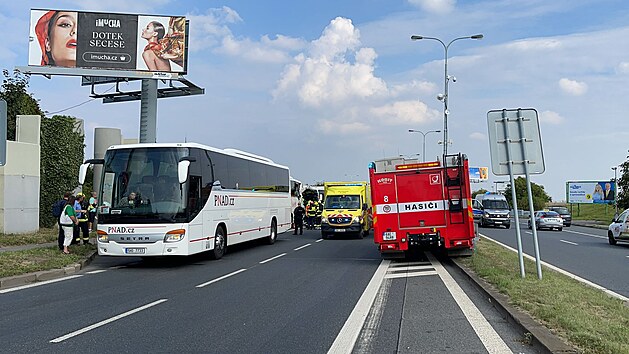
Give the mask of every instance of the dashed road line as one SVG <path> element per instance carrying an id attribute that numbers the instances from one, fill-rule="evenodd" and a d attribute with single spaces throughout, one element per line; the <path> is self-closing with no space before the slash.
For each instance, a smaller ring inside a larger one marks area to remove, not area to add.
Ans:
<path id="1" fill-rule="evenodd" d="M 259 264 L 264 264 L 273 260 L 277 259 L 286 255 L 288 253 L 282 253 L 282 254 L 275 256 L 265 260 L 259 262 Z"/>
<path id="2" fill-rule="evenodd" d="M 84 276 L 82 275 L 74 275 L 70 276 L 67 276 L 62 278 L 49 280 L 35 283 L 16 287 L 0 290 L 0 294 L 8 293 L 11 292 L 30 288 L 39 286 L 58 282 L 77 278 Z"/>
<path id="3" fill-rule="evenodd" d="M 309 243 L 304 245 L 303 245 L 294 249 L 294 251 L 297 251 L 310 246 L 312 245 Z"/>
<path id="4" fill-rule="evenodd" d="M 142 306 L 138 308 L 134 309 L 113 317 L 78 330 L 57 338 L 50 340 L 50 343 L 59 343 L 68 339 L 79 335 L 112 322 L 131 315 L 140 311 L 144 310 L 162 303 L 168 300 L 166 299 L 161 299 Z"/>
<path id="5" fill-rule="evenodd" d="M 324 241 L 322 240 L 324 239 L 319 239 L 314 242 L 318 243 Z"/>
<path id="6" fill-rule="evenodd" d="M 86 272 L 86 274 L 96 274 L 108 271 L 105 269 L 99 269 L 101 270 L 97 270 Z"/>
<path id="7" fill-rule="evenodd" d="M 200 288 L 201 288 L 216 282 L 223 280 L 227 278 L 235 275 L 245 271 L 248 270 L 245 268 L 243 268 L 238 270 L 220 277 L 209 281 L 198 285 L 195 287 Z"/>
<path id="8" fill-rule="evenodd" d="M 578 244 L 570 241 L 565 241 L 567 240 L 560 239 L 560 243 L 561 242 L 573 245 L 578 246 Z"/>
<path id="9" fill-rule="evenodd" d="M 564 229 L 565 232 L 577 234 L 587 236 L 596 238 L 607 239 L 607 237 L 596 235 L 580 232 L 577 231 L 567 230 Z"/>

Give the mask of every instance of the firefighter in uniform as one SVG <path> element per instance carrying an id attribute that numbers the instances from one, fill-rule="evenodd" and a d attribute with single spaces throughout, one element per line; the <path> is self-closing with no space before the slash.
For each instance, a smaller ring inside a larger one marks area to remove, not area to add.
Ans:
<path id="1" fill-rule="evenodd" d="M 293 213 L 294 219 L 294 235 L 297 235 L 298 229 L 301 236 L 303 233 L 304 216 L 306 213 L 306 211 L 301 204 L 300 202 L 295 209 Z"/>
<path id="2" fill-rule="evenodd" d="M 306 225 L 307 229 L 313 229 L 316 215 L 317 206 L 315 201 L 311 199 L 308 203 L 306 210 L 307 217 L 307 221 Z"/>
<path id="3" fill-rule="evenodd" d="M 323 209 L 323 202 L 316 202 L 316 208 L 317 206 L 315 220 L 315 224 L 320 226 L 321 222 L 322 215 Z"/>
<path id="4" fill-rule="evenodd" d="M 75 241 L 78 245 L 82 241 L 84 245 L 89 243 L 89 227 L 88 223 L 89 219 L 88 213 L 87 213 L 89 205 L 88 201 L 85 200 L 84 194 L 78 193 L 76 202 L 78 202 L 80 206 L 80 209 L 74 208 L 81 211 L 77 213 L 78 224 L 78 228 L 75 228 L 75 234 L 74 232 Z"/>

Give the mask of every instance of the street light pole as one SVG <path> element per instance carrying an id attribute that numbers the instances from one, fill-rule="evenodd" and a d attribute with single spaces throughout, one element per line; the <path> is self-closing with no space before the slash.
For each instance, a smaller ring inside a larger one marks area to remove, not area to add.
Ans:
<path id="1" fill-rule="evenodd" d="M 439 133 L 442 131 L 438 130 L 432 130 L 428 131 L 425 133 L 419 130 L 409 129 L 409 133 L 421 133 L 423 137 L 423 143 L 422 158 L 422 162 L 426 162 L 425 161 L 426 152 L 425 154 L 426 141 L 426 135 L 430 133 Z"/>
<path id="2" fill-rule="evenodd" d="M 444 104 L 444 126 L 443 130 L 444 136 L 444 147 L 443 158 L 445 164 L 445 157 L 447 154 L 448 130 L 447 125 L 447 121 L 449 113 L 448 106 L 448 84 L 450 79 L 457 81 L 453 76 L 448 76 L 448 50 L 451 44 L 456 41 L 464 39 L 481 39 L 484 37 L 482 33 L 470 36 L 458 37 L 453 39 L 446 45 L 441 39 L 434 37 L 429 37 L 417 35 L 412 35 L 410 40 L 417 40 L 428 39 L 438 41 L 443 46 L 444 50 L 444 95 L 437 97 L 442 99 Z"/>

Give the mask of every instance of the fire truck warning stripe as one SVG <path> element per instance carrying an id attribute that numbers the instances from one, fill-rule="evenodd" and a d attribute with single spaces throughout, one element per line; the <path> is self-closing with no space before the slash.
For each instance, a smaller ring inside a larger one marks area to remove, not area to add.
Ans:
<path id="1" fill-rule="evenodd" d="M 513 353 L 503 340 L 467 295 L 443 266 L 433 255 L 427 254 L 428 258 L 433 264 L 436 271 L 462 311 L 470 324 L 489 353 Z"/>
<path id="2" fill-rule="evenodd" d="M 412 202 L 406 203 L 400 203 L 380 204 L 376 205 L 376 210 L 377 214 L 385 214 L 404 213 L 419 212 L 438 211 L 445 210 L 445 202 L 442 200 L 435 200 L 433 201 Z"/>

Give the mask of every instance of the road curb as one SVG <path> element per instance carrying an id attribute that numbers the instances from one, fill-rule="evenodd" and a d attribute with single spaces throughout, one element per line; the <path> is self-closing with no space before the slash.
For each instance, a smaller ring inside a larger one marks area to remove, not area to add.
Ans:
<path id="1" fill-rule="evenodd" d="M 526 335 L 530 333 L 531 339 L 531 345 L 547 353 L 559 354 L 562 353 L 579 353 L 579 351 L 566 343 L 547 328 L 533 319 L 530 315 L 513 307 L 509 302 L 509 298 L 505 295 L 498 292 L 488 283 L 471 270 L 455 259 L 452 259 L 453 263 L 486 297 L 489 302 L 511 323 L 519 327 Z"/>
<path id="2" fill-rule="evenodd" d="M 0 278 L 0 290 L 19 286 L 28 285 L 33 283 L 55 279 L 74 274 L 83 269 L 93 261 L 97 254 L 96 250 L 89 253 L 85 259 L 73 264 L 57 269 L 47 270 L 24 274 L 8 277 Z"/>

